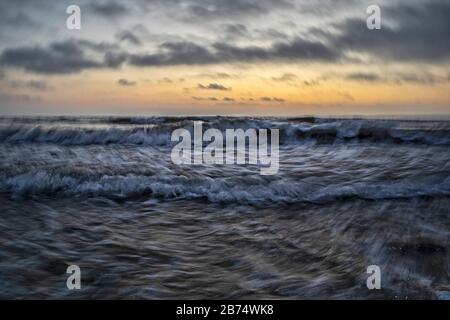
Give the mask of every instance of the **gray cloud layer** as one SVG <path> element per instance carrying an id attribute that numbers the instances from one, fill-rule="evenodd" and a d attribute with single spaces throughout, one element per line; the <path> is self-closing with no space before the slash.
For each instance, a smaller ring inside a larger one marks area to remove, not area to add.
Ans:
<path id="1" fill-rule="evenodd" d="M 6 49 L 0 56 L 0 64 L 7 67 L 11 67 L 20 68 L 31 72 L 43 74 L 67 74 L 80 72 L 87 69 L 102 68 L 114 68 L 120 65 L 126 58 L 122 55 L 114 53 L 115 45 L 103 43 L 95 43 L 83 40 L 69 40 L 67 41 L 51 43 L 48 47 L 38 47 L 40 46 Z M 86 51 L 93 51 L 98 54 L 104 54 L 103 59 L 97 59 L 87 56 Z"/>
<path id="2" fill-rule="evenodd" d="M 114 18 L 126 15 L 129 11 L 129 9 L 124 5 L 118 2 L 114 1 L 98 2 L 96 1 L 90 5 L 90 7 L 94 13 L 100 16 L 102 16 L 106 18 Z"/>
<path id="3" fill-rule="evenodd" d="M 28 47 L 8 49 L 3 52 L 0 57 L 0 63 L 5 66 L 10 67 L 18 67 L 31 72 L 47 74 L 68 73 L 72 73 L 81 71 L 85 69 L 98 68 L 101 64 L 86 57 L 78 44 L 74 42 L 64 42 L 62 43 L 51 43 L 48 48 L 34 47 Z"/>
<path id="4" fill-rule="evenodd" d="M 267 36 L 267 44 L 237 44 L 232 39 L 247 37 L 254 30 L 241 23 L 233 23 L 234 18 L 244 15 L 264 15 L 274 11 L 283 9 L 288 11 L 301 5 L 313 12 L 313 8 L 321 9 L 320 3 L 316 1 L 308 2 L 301 1 L 235 0 L 222 1 L 206 0 L 185 0 L 183 5 L 187 12 L 203 19 L 212 16 L 228 17 L 232 22 L 225 25 L 226 37 L 216 37 L 216 43 L 203 40 L 164 41 L 159 44 L 151 43 L 152 50 L 136 52 L 134 47 L 147 45 L 146 40 L 130 30 L 115 31 L 117 43 L 100 42 L 89 40 L 67 40 L 52 42 L 46 45 L 6 47 L 0 55 L 0 65 L 4 67 L 22 69 L 30 72 L 44 74 L 69 74 L 97 68 L 117 68 L 125 64 L 142 67 L 189 65 L 200 65 L 226 63 L 283 62 L 306 62 L 313 61 L 346 63 L 349 52 L 366 54 L 375 59 L 386 61 L 426 62 L 431 63 L 448 62 L 450 57 L 450 19 L 450 2 L 443 0 L 433 0 L 425 2 L 411 2 L 401 1 L 383 8 L 383 18 L 390 23 L 384 23 L 381 30 L 368 30 L 364 18 L 347 17 L 320 30 L 318 38 L 299 34 L 288 36 L 277 30 L 278 36 Z M 121 3 L 113 1 L 91 2 L 84 0 L 95 14 L 112 18 L 125 15 L 131 15 L 136 11 Z M 180 7 L 180 2 L 175 0 L 138 0 L 141 10 L 175 7 Z M 30 6 L 35 2 L 24 1 L 15 5 L 8 16 L 21 13 L 19 8 Z M 354 2 L 336 1 L 337 8 L 348 6 Z M 359 80 L 366 81 L 375 80 L 360 74 Z M 5 2 L 0 0 L 0 8 L 6 8 Z M 259 36 L 265 32 L 257 31 Z"/>
<path id="5" fill-rule="evenodd" d="M 402 60 L 425 61 L 448 60 L 450 55 L 450 2 L 430 1 L 432 2 L 424 2 L 419 6 L 400 5 L 386 11 L 386 19 L 390 19 L 398 23 L 398 27 L 391 27 L 384 24 L 381 30 L 373 31 L 366 28 L 366 21 L 359 19 L 349 19 L 337 26 L 342 34 L 330 39 L 334 45 L 342 50 L 348 49 L 368 53 L 374 56 L 390 60 Z"/>

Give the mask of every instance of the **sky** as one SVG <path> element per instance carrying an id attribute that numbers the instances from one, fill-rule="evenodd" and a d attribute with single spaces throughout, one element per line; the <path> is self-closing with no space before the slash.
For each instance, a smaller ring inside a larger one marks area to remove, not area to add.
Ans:
<path id="1" fill-rule="evenodd" d="M 275 0 L 145 0 L 125 1 L 103 0 L 29 0 L 11 1 L 0 0 L 0 115 L 31 115 L 40 114 L 63 115 L 263 115 L 284 116 L 313 115 L 450 115 L 450 0 Z M 381 8 L 381 30 L 368 30 L 366 23 L 368 6 L 374 4 Z M 69 30 L 66 26 L 68 5 L 78 5 L 81 10 L 81 30 Z"/>

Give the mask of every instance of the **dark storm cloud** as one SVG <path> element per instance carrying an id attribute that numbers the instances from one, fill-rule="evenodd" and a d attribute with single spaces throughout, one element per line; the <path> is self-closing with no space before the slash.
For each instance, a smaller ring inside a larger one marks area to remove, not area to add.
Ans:
<path id="1" fill-rule="evenodd" d="M 117 68 L 124 64 L 135 66 L 150 66 L 204 65 L 227 63 L 328 62 L 348 62 L 347 53 L 365 54 L 383 61 L 396 61 L 438 63 L 448 61 L 450 57 L 450 1 L 402 2 L 397 1 L 382 7 L 382 17 L 383 25 L 381 30 L 370 30 L 366 28 L 365 7 L 360 18 L 347 18 L 329 25 L 331 29 L 324 28 L 320 37 L 311 38 L 307 36 L 291 38 L 289 34 L 301 34 L 297 32 L 287 32 L 284 36 L 278 31 L 271 35 L 264 33 L 261 28 L 249 28 L 237 17 L 246 14 L 271 14 L 278 9 L 290 11 L 295 7 L 321 8 L 325 6 L 319 1 L 309 1 L 230 0 L 226 1 L 206 0 L 165 1 L 159 0 L 142 0 L 128 4 L 116 1 L 107 1 L 97 2 L 85 0 L 79 5 L 106 17 L 116 17 L 127 14 L 135 18 L 131 13 L 137 12 L 139 7 L 161 10 L 186 8 L 186 12 L 196 12 L 195 18 L 200 24 L 209 17 L 217 16 L 227 20 L 220 24 L 221 36 L 214 35 L 217 43 L 206 43 L 207 37 L 197 37 L 195 41 L 167 41 L 171 38 L 165 33 L 157 41 L 163 43 L 150 52 L 133 51 L 133 46 L 144 45 L 147 38 L 129 31 L 121 31 L 116 34 L 117 43 L 98 42 L 83 40 L 69 40 L 38 46 L 26 46 L 7 48 L 0 54 L 0 66 L 23 69 L 31 72 L 47 74 L 64 74 L 80 72 L 87 69 L 102 68 Z M 31 8 L 38 9 L 37 1 L 20 1 L 10 5 L 15 10 L 9 9 L 8 16 L 14 17 L 26 12 L 20 9 Z M 231 41 L 226 35 L 264 40 L 265 45 L 258 46 L 254 45 L 239 46 Z M 341 8 L 350 7 L 355 1 L 348 2 L 327 0 L 327 3 L 334 3 Z M 377 81 L 361 74 L 354 75 L 354 80 Z M 8 2 L 0 0 L 0 8 L 8 8 Z M 120 41 L 125 48 L 128 44 L 128 52 L 121 51 L 119 47 Z M 43 1 L 47 10 L 51 1 Z M 293 22 L 290 30 L 297 31 Z M 419 77 L 418 82 L 428 80 Z M 0 11 L 0 18 L 6 15 Z M 178 38 L 183 39 L 185 35 L 181 34 Z M 408 80 L 399 80 L 414 82 L 412 78 Z M 16 35 L 11 30 L 11 36 Z M 301 18 L 302 11 L 298 11 Z"/>
<path id="2" fill-rule="evenodd" d="M 248 62 L 261 60 L 288 61 L 334 61 L 340 58 L 341 54 L 321 42 L 306 40 L 301 38 L 297 38 L 288 42 L 278 42 L 267 48 L 254 46 L 246 47 L 238 47 L 233 45 L 222 43 L 217 43 L 213 46 L 216 51 L 216 58 L 224 62 Z"/>
<path id="3" fill-rule="evenodd" d="M 239 61 L 246 62 L 256 60 L 312 60 L 333 61 L 343 56 L 350 51 L 364 53 L 386 61 L 408 61 L 415 62 L 419 61 L 432 62 L 447 61 L 450 56 L 450 10 L 450 1 L 433 0 L 428 2 L 391 4 L 382 7 L 382 21 L 389 21 L 383 24 L 381 30 L 369 30 L 366 25 L 365 14 L 360 18 L 347 18 L 343 22 L 334 24 L 339 34 L 328 34 L 322 31 L 324 42 L 315 41 L 299 38 L 283 42 L 277 42 L 269 49 L 254 47 L 247 47 L 241 48 L 228 43 L 218 43 L 213 48 L 217 50 L 215 58 L 220 61 Z M 225 31 L 228 36 L 253 38 L 247 27 L 241 24 L 229 24 L 225 26 Z M 270 40 L 275 37 L 264 35 Z M 342 6 L 346 4 L 341 1 L 338 5 Z M 279 35 L 274 38 L 282 39 Z M 316 6 L 321 6 L 316 1 Z"/>
<path id="4" fill-rule="evenodd" d="M 4 32 L 8 35 L 13 36 L 16 32 L 20 32 L 23 29 L 31 28 L 35 31 L 41 28 L 45 23 L 45 21 L 41 21 L 33 14 L 37 11 L 42 10 L 48 10 L 50 4 L 48 0 L 40 1 L 32 1 L 28 0 L 20 1 L 0 0 L 0 33 Z"/>
<path id="5" fill-rule="evenodd" d="M 429 61 L 433 62 L 447 60 L 450 56 L 450 1 L 432 1 L 411 5 L 400 5 L 393 7 L 386 7 L 383 11 L 383 19 L 393 21 L 398 25 L 394 27 L 383 24 L 381 30 L 369 30 L 366 26 L 366 21 L 361 19 L 349 19 L 342 23 L 337 25 L 340 35 L 330 38 L 330 42 L 342 50 L 353 50 L 366 53 L 384 60 L 419 61 Z"/>
<path id="6" fill-rule="evenodd" d="M 184 2 L 187 5 L 187 9 L 193 19 L 198 19 L 198 17 L 215 18 L 235 18 L 236 16 L 251 15 L 259 15 L 268 13 L 279 8 L 294 8 L 292 3 L 295 1 L 283 0 L 272 1 L 268 0 L 228 0 L 224 1 L 212 0 L 188 0 Z"/>
<path id="7" fill-rule="evenodd" d="M 198 84 L 197 88 L 199 89 L 206 90 L 214 90 L 225 91 L 229 91 L 232 89 L 224 86 L 224 85 L 216 83 L 211 83 L 207 85 Z"/>
<path id="8" fill-rule="evenodd" d="M 29 27 L 35 28 L 39 28 L 43 25 L 41 23 L 30 17 L 30 15 L 24 12 L 18 12 L 12 13 L 7 11 L 3 11 L 3 13 L 0 13 L 0 24 L 2 28 L 2 29 L 9 28 L 9 29 Z M 18 21 L 20 21 L 20 24 L 17 24 Z"/>
<path id="9" fill-rule="evenodd" d="M 138 55 L 131 55 L 129 59 L 130 64 L 138 66 L 191 65 L 199 65 L 216 63 L 237 62 L 278 61 L 333 61 L 337 60 L 341 57 L 340 53 L 320 42 L 306 40 L 297 38 L 290 42 L 275 43 L 269 48 L 255 46 L 241 47 L 225 43 L 215 43 L 210 47 L 206 47 L 190 42 L 186 42 L 166 43 L 161 46 L 159 52 L 150 54 Z"/>
<path id="10" fill-rule="evenodd" d="M 119 41 L 126 41 L 134 45 L 141 45 L 141 42 L 139 38 L 131 32 L 129 31 L 120 31 L 116 36 Z"/>
<path id="11" fill-rule="evenodd" d="M 164 14 L 171 15 L 175 12 L 181 15 L 184 21 L 199 22 L 199 17 L 209 20 L 222 19 L 228 20 L 240 17 L 257 16 L 270 13 L 280 9 L 294 9 L 299 0 L 279 0 L 275 1 L 269 0 L 137 0 L 128 2 L 115 0 L 104 1 L 97 4 L 95 0 L 85 1 L 98 14 L 107 17 L 115 17 L 135 11 L 146 12 L 160 12 Z"/>
<path id="12" fill-rule="evenodd" d="M 118 50 L 119 46 L 118 45 L 114 43 L 104 42 L 96 42 L 85 40 L 69 40 L 65 42 L 74 46 L 79 46 L 81 50 L 82 49 L 87 49 L 101 53 L 108 52 L 114 50 Z"/>
<path id="13" fill-rule="evenodd" d="M 135 66 L 201 65 L 219 63 L 231 63 L 267 61 L 335 61 L 341 58 L 341 54 L 322 43 L 298 38 L 290 42 L 276 43 L 267 48 L 254 46 L 246 47 L 240 47 L 224 43 L 216 43 L 209 47 L 190 42 L 170 42 L 162 44 L 156 53 L 139 55 L 135 54 L 128 54 L 118 50 L 116 45 L 105 43 L 96 43 L 84 40 L 77 41 L 73 40 L 52 43 L 47 47 L 25 47 L 6 49 L 0 56 L 0 65 L 10 67 L 21 68 L 27 71 L 48 74 L 63 74 L 80 72 L 86 69 L 101 68 L 117 68 L 126 62 Z M 102 60 L 92 58 L 85 55 L 87 49 L 104 55 Z"/>
<path id="14" fill-rule="evenodd" d="M 249 31 L 245 25 L 241 24 L 228 24 L 224 26 L 224 31 L 229 38 L 248 37 L 249 35 Z"/>
<path id="15" fill-rule="evenodd" d="M 151 54 L 137 55 L 130 55 L 129 60 L 130 64 L 138 66 L 153 66 L 176 65 L 184 64 L 188 65 L 197 64 L 205 64 L 219 62 L 213 54 L 206 48 L 191 42 L 178 42 L 174 43 L 165 43 L 160 46 L 160 52 Z"/>
<path id="16" fill-rule="evenodd" d="M 298 4 L 297 9 L 300 13 L 321 17 L 326 16 L 330 16 L 337 12 L 344 11 L 354 8 L 362 9 L 365 12 L 366 7 L 372 4 L 376 4 L 378 2 L 371 0 L 298 0 L 294 2 Z"/>
<path id="17" fill-rule="evenodd" d="M 77 47 L 65 46 L 62 44 L 52 44 L 49 48 L 33 47 L 18 48 L 5 50 L 0 57 L 0 63 L 5 66 L 12 67 L 22 68 L 27 71 L 46 74 L 61 74 L 78 72 L 84 69 L 95 68 L 101 67 L 98 62 L 85 58 L 81 50 L 80 52 Z"/>
<path id="18" fill-rule="evenodd" d="M 71 40 L 51 43 L 48 47 L 41 47 L 37 46 L 31 47 L 23 47 L 7 49 L 0 55 L 0 64 L 7 67 L 20 68 L 27 71 L 44 74 L 65 74 L 81 72 L 86 69 L 109 67 L 116 67 L 124 61 L 124 57 L 113 57 L 111 53 L 106 53 L 103 62 L 86 56 L 85 50 L 92 50 L 101 53 L 106 50 L 113 48 L 115 46 L 102 43 L 95 43 L 83 40 L 79 41 Z"/>
<path id="19" fill-rule="evenodd" d="M 108 2 L 104 2 L 98 3 L 99 2 L 94 2 L 90 5 L 90 9 L 95 13 L 106 18 L 115 18 L 120 17 L 126 15 L 129 11 L 128 7 L 119 3 L 120 2 L 112 1 L 106 1 Z"/>
<path id="20" fill-rule="evenodd" d="M 245 14 L 261 14 L 267 12 L 264 7 L 257 3 L 253 3 L 249 2 L 247 3 L 239 1 L 229 1 L 233 3 L 230 7 L 226 5 L 227 1 L 223 1 L 222 5 L 218 5 L 207 7 L 193 3 L 188 6 L 188 11 L 192 14 L 192 18 L 200 16 L 207 17 L 218 17 L 231 16 L 236 14 L 236 13 L 240 15 Z"/>
<path id="21" fill-rule="evenodd" d="M 103 66 L 107 68 L 110 68 L 115 69 L 119 67 L 126 61 L 127 57 L 126 53 L 120 52 L 106 52 L 104 55 Z"/>

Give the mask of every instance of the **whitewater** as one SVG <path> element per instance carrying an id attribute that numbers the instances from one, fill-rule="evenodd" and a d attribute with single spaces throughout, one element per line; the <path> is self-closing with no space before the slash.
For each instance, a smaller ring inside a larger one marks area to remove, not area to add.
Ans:
<path id="1" fill-rule="evenodd" d="M 313 118 L 157 117 L 2 117 L 0 121 L 0 278 L 3 286 L 0 297 L 55 298 L 379 298 L 405 299 L 416 298 L 450 299 L 449 274 L 450 224 L 450 121 Z M 202 121 L 204 129 L 280 129 L 279 172 L 272 176 L 261 176 L 257 165 L 215 165 L 211 164 L 177 165 L 171 161 L 172 131 L 181 128 L 192 131 L 194 121 Z M 85 289 L 75 293 L 65 290 L 65 268 L 73 262 L 83 269 Z M 380 265 L 383 273 L 383 290 L 369 291 L 366 286 L 366 267 L 372 264 Z"/>

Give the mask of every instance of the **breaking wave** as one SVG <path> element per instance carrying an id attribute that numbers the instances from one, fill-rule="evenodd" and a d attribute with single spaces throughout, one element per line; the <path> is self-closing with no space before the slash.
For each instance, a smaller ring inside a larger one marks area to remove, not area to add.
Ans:
<path id="1" fill-rule="evenodd" d="M 0 192 L 7 193 L 17 196 L 48 195 L 54 196 L 73 196 L 94 197 L 98 196 L 115 199 L 125 199 L 146 197 L 165 200 L 202 199 L 211 202 L 230 202 L 254 204 L 275 203 L 296 203 L 300 202 L 317 203 L 326 203 L 353 198 L 359 198 L 369 200 L 440 196 L 450 196 L 450 177 L 439 181 L 411 181 L 405 180 L 394 182 L 365 183 L 357 182 L 350 185 L 342 184 L 331 184 L 319 186 L 305 182 L 280 179 L 276 180 L 268 180 L 261 176 L 221 178 L 212 178 L 205 176 L 191 178 L 184 176 L 171 176 L 166 178 L 157 176 L 142 176 L 130 174 L 122 176 L 103 176 L 90 178 L 48 173 L 44 171 L 40 171 L 32 173 L 26 173 L 3 179 L 0 185 Z"/>
<path id="2" fill-rule="evenodd" d="M 211 202 L 262 203 L 328 202 L 355 197 L 365 199 L 406 198 L 426 196 L 450 196 L 450 180 L 447 154 L 450 143 L 450 121 L 421 121 L 298 118 L 292 119 L 268 118 L 198 117 L 170 118 L 166 117 L 132 118 L 60 118 L 0 118 L 0 192 L 18 196 L 41 195 L 121 198 L 144 197 L 155 199 L 204 199 Z M 203 129 L 216 128 L 223 132 L 227 129 L 280 129 L 281 158 L 280 173 L 274 177 L 259 176 L 259 167 L 174 167 L 170 159 L 171 136 L 174 129 L 184 128 L 192 132 L 194 121 L 203 121 Z M 392 153 L 404 147 L 401 153 Z"/>
<path id="3" fill-rule="evenodd" d="M 72 124 L 66 120 L 57 123 L 40 120 L 36 122 L 26 121 L 0 122 L 0 143 L 49 143 L 65 145 L 118 144 L 153 146 L 162 146 L 174 144 L 170 140 L 173 129 L 184 128 L 192 132 L 194 121 L 203 121 L 204 130 L 211 128 L 217 128 L 223 132 L 227 129 L 280 129 L 281 137 L 281 144 L 295 144 L 309 142 L 320 144 L 327 144 L 351 142 L 384 143 L 411 143 L 431 145 L 450 145 L 450 124 L 447 122 L 367 120 L 340 120 L 305 118 L 284 120 L 280 119 L 258 119 L 246 118 L 242 119 L 222 117 L 206 118 L 109 118 L 102 123 L 91 120 L 80 125 L 74 120 Z"/>

